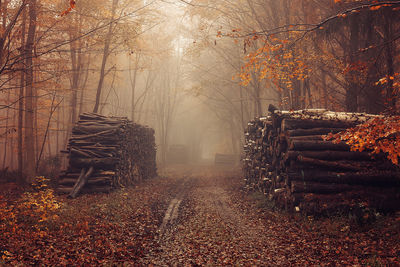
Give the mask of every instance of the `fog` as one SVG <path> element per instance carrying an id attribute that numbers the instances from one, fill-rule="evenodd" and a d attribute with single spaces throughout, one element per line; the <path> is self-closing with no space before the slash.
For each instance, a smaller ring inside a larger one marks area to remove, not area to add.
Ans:
<path id="1" fill-rule="evenodd" d="M 142 35 L 141 40 L 128 57 L 123 54 L 116 57 L 113 62 L 121 70 L 117 77 L 107 84 L 110 87 L 102 113 L 108 115 L 126 116 L 138 123 L 150 126 L 155 129 L 158 153 L 158 160 L 161 164 L 175 160 L 167 158 L 175 155 L 171 148 L 183 145 L 188 157 L 185 162 L 196 163 L 213 160 L 216 153 L 227 154 L 239 154 L 241 143 L 241 133 L 243 129 L 241 123 L 236 116 L 232 114 L 232 109 L 239 109 L 240 99 L 236 92 L 230 92 L 238 89 L 237 81 L 232 80 L 232 68 L 226 66 L 223 60 L 214 55 L 225 49 L 221 42 L 221 47 L 209 49 L 206 44 L 216 39 L 216 30 L 205 35 L 199 28 L 202 22 L 197 16 L 191 17 L 188 13 L 187 4 L 178 1 L 168 3 L 158 3 L 153 11 L 158 17 L 156 22 L 152 21 L 143 28 L 151 28 Z M 232 46 L 232 42 L 228 40 L 226 45 Z M 131 98 L 134 90 L 135 97 Z"/>

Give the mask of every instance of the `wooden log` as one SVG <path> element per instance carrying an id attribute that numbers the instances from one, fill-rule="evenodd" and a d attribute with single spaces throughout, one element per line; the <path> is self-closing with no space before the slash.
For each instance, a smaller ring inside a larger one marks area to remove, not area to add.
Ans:
<path id="1" fill-rule="evenodd" d="M 289 182 L 295 181 L 318 182 L 322 184 L 327 183 L 343 184 L 356 185 L 370 185 L 389 186 L 400 186 L 400 173 L 393 171 L 374 171 L 346 172 L 335 172 L 319 170 L 303 170 L 299 172 L 292 172 L 287 174 Z"/>
<path id="2" fill-rule="evenodd" d="M 110 129 L 112 130 L 107 130 L 100 132 L 91 134 L 81 135 L 75 135 L 71 137 L 71 140 L 75 141 L 80 140 L 89 139 L 94 137 L 103 136 L 109 135 L 107 136 L 113 135 L 117 133 L 117 129 Z"/>
<path id="3" fill-rule="evenodd" d="M 73 189 L 69 195 L 70 198 L 74 198 L 78 195 L 80 191 L 86 183 L 88 178 L 92 174 L 94 169 L 92 165 L 86 173 L 86 170 L 84 168 L 82 169 L 80 177 L 79 177 L 74 186 Z"/>
<path id="4" fill-rule="evenodd" d="M 377 115 L 362 113 L 340 112 L 336 112 L 330 111 L 323 109 L 304 109 L 306 110 L 288 111 L 281 111 L 277 110 L 273 112 L 274 116 L 282 118 L 298 119 L 305 120 L 307 119 L 312 120 L 317 120 L 336 121 L 352 123 L 357 124 L 363 123 L 373 118 L 382 117 L 381 115 Z"/>
<path id="5" fill-rule="evenodd" d="M 298 136 L 303 136 L 322 135 L 326 135 L 330 133 L 337 133 L 346 130 L 346 128 L 313 128 L 309 129 L 300 129 L 288 130 L 284 132 L 285 135 L 293 137 Z"/>
<path id="6" fill-rule="evenodd" d="M 322 151 L 326 150 L 343 151 L 348 151 L 351 149 L 350 148 L 347 144 L 343 142 L 338 144 L 328 141 L 306 140 L 291 140 L 289 144 L 289 148 L 290 150 L 301 151 Z"/>
<path id="7" fill-rule="evenodd" d="M 113 176 L 117 173 L 114 171 L 100 171 L 98 172 L 97 172 L 93 175 L 96 176 Z"/>
<path id="8" fill-rule="evenodd" d="M 92 156 L 87 153 L 75 148 L 70 148 L 71 155 L 72 154 L 74 154 L 82 157 L 89 158 Z"/>
<path id="9" fill-rule="evenodd" d="M 92 150 L 106 152 L 116 152 L 117 150 L 118 145 L 115 145 L 111 146 L 96 144 L 98 145 L 86 146 L 76 146 L 82 149 L 88 150 Z M 71 146 L 72 149 L 75 146 Z"/>
<path id="10" fill-rule="evenodd" d="M 333 168 L 339 170 L 347 170 L 360 171 L 360 170 L 365 168 L 366 167 L 359 164 L 355 164 L 355 162 L 352 163 L 335 161 L 329 161 L 311 158 L 306 157 L 302 156 L 298 156 L 297 158 L 297 162 L 304 164 L 319 166 L 326 168 Z"/>
<path id="11" fill-rule="evenodd" d="M 288 143 L 293 140 L 310 140 L 323 141 L 325 140 L 323 136 L 321 135 L 316 135 L 298 136 L 289 136 L 283 135 L 283 139 Z"/>
<path id="12" fill-rule="evenodd" d="M 358 189 L 360 188 L 358 187 L 357 187 L 345 184 L 325 184 L 321 183 L 311 182 L 291 181 L 291 192 L 294 193 L 309 193 L 328 194 L 342 192 Z"/>
<path id="13" fill-rule="evenodd" d="M 93 167 L 101 169 L 106 170 L 110 169 L 113 170 L 118 162 L 118 158 L 75 158 L 75 157 L 70 159 L 70 165 L 74 167 L 86 167 L 93 166 Z"/>
<path id="14" fill-rule="evenodd" d="M 285 161 L 286 160 L 293 160 L 300 156 L 317 159 L 326 160 L 357 160 L 372 161 L 374 160 L 370 153 L 366 152 L 343 151 L 323 150 L 325 151 L 298 151 L 288 150 L 283 157 Z M 378 158 L 383 157 L 380 155 L 373 155 Z"/>
<path id="15" fill-rule="evenodd" d="M 90 134 L 107 131 L 107 130 L 111 130 L 116 129 L 116 126 L 102 125 L 94 126 L 96 125 L 84 126 L 86 125 L 81 125 L 77 124 L 79 125 L 74 126 L 72 130 L 72 133 L 75 134 Z"/>
<path id="16" fill-rule="evenodd" d="M 74 154 L 88 158 L 104 158 L 113 157 L 115 153 L 107 153 L 101 150 L 95 149 L 85 149 L 81 148 L 71 147 L 71 153 Z"/>
<path id="17" fill-rule="evenodd" d="M 117 135 L 114 135 L 110 134 L 112 135 L 102 136 L 91 137 L 87 140 L 89 140 L 94 143 L 99 143 L 103 145 L 109 145 L 118 144 L 120 139 L 122 139 L 122 137 L 118 137 Z M 71 144 L 75 141 L 76 141 L 74 136 L 69 140 L 70 144 Z"/>
<path id="18" fill-rule="evenodd" d="M 89 146 L 96 145 L 96 142 L 92 141 L 88 141 L 74 140 L 69 139 L 69 144 L 67 145 L 71 146 L 75 146 L 73 145 L 79 146 L 83 146 L 87 145 Z"/>
<path id="19" fill-rule="evenodd" d="M 366 171 L 371 172 L 379 170 L 394 171 L 400 171 L 399 167 L 386 160 L 365 161 L 359 160 L 353 161 L 355 160 L 337 160 L 333 161 L 310 158 L 302 156 L 298 156 L 297 160 L 291 161 L 291 167 L 292 164 L 297 165 L 301 168 L 304 168 L 306 166 L 316 167 L 322 169 L 333 169 L 337 171 L 339 170 L 362 171 Z"/>
<path id="20" fill-rule="evenodd" d="M 326 120 L 321 120 L 299 119 L 284 119 L 281 124 L 281 130 L 284 131 L 292 130 L 297 129 L 303 129 L 324 128 L 347 128 L 354 127 L 356 124 L 349 122 L 334 121 Z"/>

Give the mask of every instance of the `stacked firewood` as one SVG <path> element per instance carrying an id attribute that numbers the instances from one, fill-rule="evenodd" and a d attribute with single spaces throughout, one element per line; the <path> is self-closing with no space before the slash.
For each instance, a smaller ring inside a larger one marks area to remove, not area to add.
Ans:
<path id="1" fill-rule="evenodd" d="M 279 206 L 289 209 L 300 210 L 307 213 L 323 213 L 339 207 L 349 207 L 363 203 L 379 209 L 391 209 L 400 203 L 400 172 L 398 167 L 392 164 L 382 155 L 373 156 L 368 152 L 358 152 L 350 151 L 350 147 L 344 142 L 336 143 L 325 138 L 328 133 L 337 133 L 373 118 L 375 115 L 355 113 L 333 112 L 321 109 L 292 111 L 279 111 L 270 105 L 270 116 L 259 118 L 248 123 L 248 127 L 245 133 L 245 141 L 243 163 L 243 168 L 248 186 L 259 189 Z"/>
<path id="2" fill-rule="evenodd" d="M 85 192 L 108 192 L 115 188 L 128 186 L 140 180 L 156 176 L 156 155 L 154 131 L 153 129 L 136 124 L 123 117 L 108 117 L 92 113 L 85 113 L 79 116 L 81 117 L 72 130 L 72 135 L 69 140 L 67 151 L 63 151 L 69 154 L 69 168 L 60 175 L 58 185 L 58 191 L 70 194 L 71 197 L 75 197 L 80 191 Z"/>

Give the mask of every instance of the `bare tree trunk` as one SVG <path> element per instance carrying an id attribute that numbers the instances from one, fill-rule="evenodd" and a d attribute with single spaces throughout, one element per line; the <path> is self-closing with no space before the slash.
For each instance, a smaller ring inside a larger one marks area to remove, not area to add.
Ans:
<path id="1" fill-rule="evenodd" d="M 131 61 L 129 61 L 129 73 L 132 91 L 131 96 L 131 119 L 134 123 L 135 121 L 135 112 L 136 102 L 135 98 L 136 82 L 138 67 L 138 66 L 140 59 L 140 54 L 136 53 L 135 62 L 135 68 L 132 77 L 131 68 Z"/>
<path id="2" fill-rule="evenodd" d="M 396 99 L 394 87 L 393 88 L 394 83 L 392 79 L 394 76 L 394 64 L 393 59 L 395 55 L 394 54 L 395 49 L 394 48 L 393 33 L 392 17 L 393 13 L 390 8 L 385 13 L 384 25 L 385 31 L 385 46 L 386 58 L 387 78 L 388 84 L 387 82 L 386 97 L 386 104 L 388 104 L 392 112 L 396 112 Z"/>
<path id="3" fill-rule="evenodd" d="M 81 114 L 83 109 L 83 102 L 84 94 L 88 78 L 89 74 L 90 60 L 91 58 L 90 53 L 88 53 L 86 63 L 86 67 L 85 76 L 83 81 L 81 85 L 81 90 L 79 106 L 79 112 L 77 113 Z"/>
<path id="4" fill-rule="evenodd" d="M 304 82 L 305 86 L 305 88 L 307 91 L 309 102 L 307 108 L 313 108 L 313 103 L 311 91 L 310 80 L 309 78 L 306 78 Z"/>
<path id="5" fill-rule="evenodd" d="M 18 139 L 17 143 L 18 143 L 17 147 L 18 147 L 17 151 L 18 163 L 18 174 L 19 178 L 22 178 L 24 169 L 23 166 L 23 127 L 24 101 L 25 77 L 25 73 L 26 72 L 22 71 L 20 73 L 20 86 L 19 93 L 18 116 Z M 24 9 L 23 12 L 22 16 L 23 16 L 22 20 L 21 35 L 21 47 L 25 47 L 26 24 L 26 9 Z M 22 70 L 24 70 L 23 61 L 21 63 L 21 70 Z M 21 53 L 25 53 L 22 50 Z"/>
<path id="6" fill-rule="evenodd" d="M 54 104 L 56 98 L 56 94 L 55 91 L 52 98 L 52 102 L 51 104 L 49 117 L 47 123 L 47 124 L 40 151 L 37 162 L 36 167 L 36 173 L 38 170 L 40 162 L 44 149 L 45 144 L 47 139 L 47 137 L 49 134 L 51 120 L 54 113 L 57 110 L 58 106 L 61 102 L 55 105 Z"/>
<path id="7" fill-rule="evenodd" d="M 3 162 L 3 167 L 1 168 L 5 169 L 6 165 L 7 152 L 8 140 L 8 134 L 9 128 L 8 130 L 9 116 L 9 108 L 7 108 L 6 114 L 5 125 L 4 142 Z M 7 103 L 11 102 L 10 101 L 10 91 L 8 91 L 7 98 Z"/>
<path id="8" fill-rule="evenodd" d="M 326 74 L 323 70 L 321 73 L 322 85 L 322 89 L 324 94 L 323 97 L 324 108 L 327 109 L 328 109 L 328 93 L 326 79 Z"/>
<path id="9" fill-rule="evenodd" d="M 242 132 L 245 130 L 244 112 L 243 93 L 243 89 L 241 85 L 239 85 L 239 89 L 240 103 L 241 120 Z"/>
<path id="10" fill-rule="evenodd" d="M 25 129 L 26 163 L 26 170 L 28 182 L 32 179 L 35 174 L 35 155 L 34 118 L 35 107 L 34 106 L 34 90 L 33 83 L 34 79 L 33 74 L 33 48 L 35 39 L 36 25 L 36 0 L 29 0 L 29 22 L 28 33 L 25 47 L 26 65 L 26 94 L 25 109 L 26 113 L 25 120 Z"/>
<path id="11" fill-rule="evenodd" d="M 99 109 L 101 96 L 105 75 L 105 69 L 107 61 L 109 54 L 110 46 L 112 35 L 112 31 L 113 25 L 112 20 L 113 22 L 116 11 L 116 7 L 118 3 L 118 0 L 113 0 L 112 5 L 112 13 L 110 22 L 107 35 L 106 34 L 105 42 L 103 50 L 102 64 L 101 65 L 99 82 L 98 85 L 96 95 L 95 105 L 93 111 L 95 113 L 97 113 Z"/>
<path id="12" fill-rule="evenodd" d="M 59 143 L 60 127 L 60 112 L 62 111 L 58 110 L 57 113 L 57 121 L 56 125 L 57 129 L 56 134 L 56 154 L 60 153 L 59 152 Z"/>
<path id="13" fill-rule="evenodd" d="M 347 111 L 352 112 L 356 112 L 358 108 L 358 86 L 355 80 L 358 74 L 356 71 L 348 71 L 346 78 L 348 85 L 346 92 L 346 97 L 345 102 Z M 348 57 L 348 64 L 355 64 L 355 54 L 357 53 L 359 42 L 359 17 L 356 13 L 350 17 L 350 42 L 349 46 L 350 50 Z"/>
<path id="14" fill-rule="evenodd" d="M 78 99 L 78 95 L 80 79 L 82 75 L 81 71 L 82 65 L 82 52 L 81 45 L 82 47 L 81 38 L 79 38 L 78 41 L 71 41 L 77 38 L 75 36 L 79 36 L 81 31 L 82 21 L 80 15 L 74 14 L 76 19 L 72 18 L 73 22 L 72 23 L 74 27 L 70 32 L 70 53 L 72 68 L 72 74 L 71 89 L 72 93 L 71 98 L 71 126 L 75 123 L 77 119 L 77 111 L 78 107 L 77 105 Z"/>

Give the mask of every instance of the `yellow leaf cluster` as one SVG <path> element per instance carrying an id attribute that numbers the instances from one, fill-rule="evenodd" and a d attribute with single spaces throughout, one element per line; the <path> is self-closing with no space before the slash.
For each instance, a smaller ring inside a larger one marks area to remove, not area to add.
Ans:
<path id="1" fill-rule="evenodd" d="M 14 205 L 9 205 L 6 201 L 2 201 L 2 197 L 0 195 L 0 229 L 11 228 L 13 232 L 23 224 L 28 224 L 39 230 L 44 227 L 44 223 L 58 218 L 57 213 L 61 206 L 57 200 L 52 189 L 49 188 L 47 184 L 48 180 L 43 177 L 37 177 L 33 185 L 33 191 L 24 193 L 20 199 Z"/>

